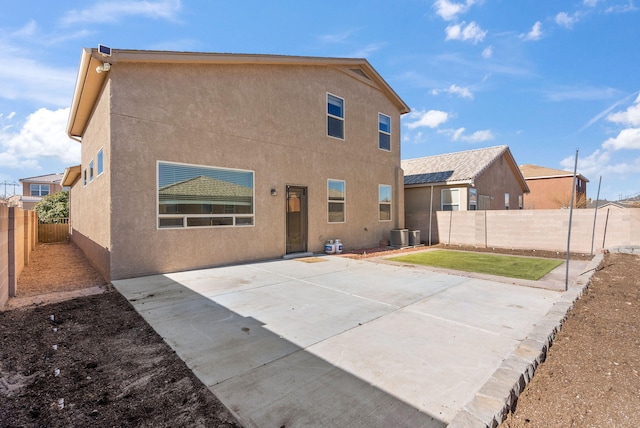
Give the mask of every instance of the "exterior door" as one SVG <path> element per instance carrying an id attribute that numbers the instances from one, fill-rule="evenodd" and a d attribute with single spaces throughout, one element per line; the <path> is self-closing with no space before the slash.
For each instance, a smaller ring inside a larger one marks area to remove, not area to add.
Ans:
<path id="1" fill-rule="evenodd" d="M 286 227 L 286 253 L 307 252 L 307 188 L 298 186 L 287 186 Z"/>

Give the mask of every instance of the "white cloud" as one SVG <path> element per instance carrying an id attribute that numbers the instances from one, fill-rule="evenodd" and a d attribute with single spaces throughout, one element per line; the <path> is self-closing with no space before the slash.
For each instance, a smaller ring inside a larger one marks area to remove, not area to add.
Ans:
<path id="1" fill-rule="evenodd" d="M 491 58 L 493 54 L 493 47 L 491 46 L 489 46 L 482 51 L 482 57 L 486 59 Z"/>
<path id="2" fill-rule="evenodd" d="M 527 34 L 521 35 L 521 38 L 528 41 L 536 41 L 541 39 L 543 35 L 542 29 L 542 25 L 540 21 L 537 21 L 533 26 L 532 28 Z"/>
<path id="3" fill-rule="evenodd" d="M 4 126 L 0 132 L 0 166 L 14 168 L 38 168 L 38 159 L 53 159 L 69 164 L 76 164 L 80 162 L 80 144 L 68 138 L 66 134 L 66 126 L 70 108 L 54 110 L 42 108 L 29 115 L 20 129 L 15 132 L 11 132 L 12 126 Z M 7 120 L 11 119 L 7 116 Z"/>
<path id="4" fill-rule="evenodd" d="M 467 0 L 462 3 L 456 3 L 449 0 L 436 0 L 434 4 L 434 8 L 436 9 L 436 13 L 443 19 L 447 21 L 455 20 L 459 14 L 465 13 L 477 0 Z"/>
<path id="5" fill-rule="evenodd" d="M 620 112 L 612 113 L 607 116 L 607 120 L 614 123 L 619 123 L 625 125 L 640 126 L 640 96 L 639 94 L 635 101 L 635 103 L 624 111 Z"/>
<path id="6" fill-rule="evenodd" d="M 440 90 L 435 89 L 431 91 L 432 94 L 437 95 L 442 92 L 448 93 L 454 95 L 456 95 L 462 98 L 466 98 L 473 99 L 473 95 L 468 88 L 462 87 L 453 84 L 448 88 Z"/>
<path id="7" fill-rule="evenodd" d="M 418 111 L 412 112 L 407 115 L 410 121 L 406 125 L 409 129 L 413 129 L 423 127 L 435 128 L 444 123 L 448 120 L 449 114 L 445 112 L 436 110 L 430 110 L 428 111 Z"/>
<path id="8" fill-rule="evenodd" d="M 328 34 L 321 35 L 317 38 L 324 43 L 339 44 L 345 43 L 357 30 L 347 30 L 340 33 Z"/>
<path id="9" fill-rule="evenodd" d="M 555 20 L 557 24 L 566 28 L 572 28 L 572 27 L 577 21 L 577 17 L 576 15 L 572 16 L 568 14 L 565 12 L 561 12 L 556 15 Z"/>
<path id="10" fill-rule="evenodd" d="M 385 46 L 386 46 L 386 43 L 371 43 L 351 54 L 350 56 L 357 58 L 367 58 L 372 54 L 379 50 Z"/>
<path id="11" fill-rule="evenodd" d="M 28 56 L 27 49 L 18 49 L 0 39 L 0 98 L 5 98 L 11 100 L 27 100 L 46 105 L 61 106 L 69 105 L 71 98 L 77 70 L 57 68 L 43 62 L 39 62 Z"/>
<path id="12" fill-rule="evenodd" d="M 445 30 L 446 34 L 445 40 L 455 40 L 470 41 L 476 44 L 484 39 L 488 31 L 482 29 L 476 22 L 472 22 L 465 26 L 465 21 L 460 24 L 455 24 L 447 26 Z"/>
<path id="13" fill-rule="evenodd" d="M 450 136 L 452 141 L 461 141 L 471 143 L 475 143 L 493 140 L 495 137 L 491 130 L 482 130 L 474 132 L 469 135 L 465 135 L 466 129 L 463 127 L 456 129 L 449 129 L 438 131 L 439 133 Z"/>
<path id="14" fill-rule="evenodd" d="M 628 128 L 620 131 L 618 135 L 615 137 L 610 138 L 605 141 L 602 146 L 605 149 L 617 150 L 624 149 L 640 149 L 640 128 Z"/>
<path id="15" fill-rule="evenodd" d="M 612 160 L 610 152 L 597 149 L 592 153 L 584 157 L 579 156 L 578 161 L 578 173 L 584 175 L 585 177 L 610 176 L 616 175 L 621 176 L 640 173 L 640 157 L 633 159 L 626 157 L 624 161 L 618 162 Z M 573 172 L 575 160 L 575 156 L 570 156 L 560 161 L 561 166 L 568 171 Z"/>
<path id="16" fill-rule="evenodd" d="M 181 9 L 181 0 L 172 0 L 150 1 L 143 0 L 141 1 L 107 1 L 99 2 L 86 9 L 80 10 L 69 10 L 62 19 L 61 23 L 65 25 L 74 25 L 80 23 L 86 24 L 91 23 L 114 23 L 124 17 L 131 16 L 142 16 L 155 19 L 175 20 L 178 13 Z"/>
<path id="17" fill-rule="evenodd" d="M 595 7 L 597 4 L 599 0 L 584 0 L 583 3 L 585 6 L 590 7 Z"/>

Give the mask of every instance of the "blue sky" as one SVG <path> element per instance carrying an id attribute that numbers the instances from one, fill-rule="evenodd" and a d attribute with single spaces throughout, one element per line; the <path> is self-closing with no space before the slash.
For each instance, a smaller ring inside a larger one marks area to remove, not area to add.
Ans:
<path id="1" fill-rule="evenodd" d="M 589 179 L 588 196 L 595 199 L 599 177 L 603 176 L 601 196 L 611 200 L 640 193 L 640 7 L 631 0 L 579 0 L 573 1 L 503 0 L 307 1 L 190 1 L 168 0 L 126 1 L 39 1 L 4 2 L 0 3 L 0 183 L 56 172 L 79 162 L 80 144 L 66 137 L 66 125 L 82 48 L 104 44 L 114 48 L 366 58 L 413 110 L 402 119 L 402 159 L 507 144 L 518 162 L 572 171 L 576 149 L 580 150 L 578 171 Z"/>

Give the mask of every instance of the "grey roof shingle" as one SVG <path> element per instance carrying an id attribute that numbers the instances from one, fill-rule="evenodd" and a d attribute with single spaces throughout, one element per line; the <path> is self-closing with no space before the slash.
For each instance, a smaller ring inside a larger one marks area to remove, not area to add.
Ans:
<path id="1" fill-rule="evenodd" d="M 415 184 L 436 184 L 471 183 L 497 159 L 510 149 L 507 145 L 492 147 L 445 154 L 407 160 L 403 160 L 401 164 L 404 171 L 404 185 Z"/>
<path id="2" fill-rule="evenodd" d="M 23 178 L 18 181 L 26 183 L 60 183 L 63 177 L 64 173 L 53 173 L 55 174 L 50 174 L 33 177 Z"/>

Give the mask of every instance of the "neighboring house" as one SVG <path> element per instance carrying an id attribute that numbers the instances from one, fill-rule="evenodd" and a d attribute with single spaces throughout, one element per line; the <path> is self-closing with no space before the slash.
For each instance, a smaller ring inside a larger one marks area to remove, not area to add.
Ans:
<path id="1" fill-rule="evenodd" d="M 529 190 L 507 145 L 437 155 L 401 161 L 404 172 L 405 204 L 406 227 L 421 231 L 422 236 L 426 237 L 430 229 L 429 224 L 435 219 L 434 211 L 494 210 L 523 209 L 523 196 Z"/>
<path id="2" fill-rule="evenodd" d="M 520 169 L 529 187 L 530 192 L 525 199 L 525 209 L 549 209 L 568 208 L 571 204 L 571 198 L 573 178 L 573 172 L 549 168 L 530 164 L 520 165 Z M 582 174 L 577 174 L 576 181 L 576 187 L 574 197 L 574 208 L 585 208 L 587 203 L 586 193 L 588 180 Z"/>
<path id="3" fill-rule="evenodd" d="M 39 201 L 45 196 L 59 192 L 63 190 L 61 183 L 63 177 L 63 173 L 55 173 L 46 175 L 24 178 L 19 180 L 22 185 L 22 195 L 15 195 L 10 198 L 10 204 L 26 210 L 32 210 Z"/>
<path id="4" fill-rule="evenodd" d="M 103 57 L 95 50 L 83 49 L 67 134 L 82 143 L 82 164 L 68 169 L 62 183 L 72 186 L 70 199 L 72 238 L 105 277 L 115 279 L 322 251 L 326 240 L 340 238 L 347 249 L 376 246 L 381 239 L 389 239 L 390 230 L 404 227 L 403 175 L 400 166 L 400 116 L 410 109 L 365 59 L 353 59 L 230 54 L 113 50 L 111 57 Z"/>

